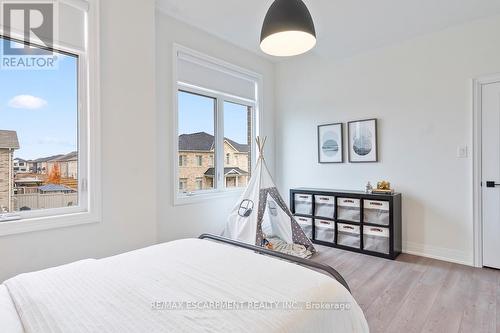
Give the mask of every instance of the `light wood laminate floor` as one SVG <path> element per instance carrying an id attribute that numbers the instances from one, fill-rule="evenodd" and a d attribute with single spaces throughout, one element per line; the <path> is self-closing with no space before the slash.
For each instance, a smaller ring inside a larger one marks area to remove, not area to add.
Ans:
<path id="1" fill-rule="evenodd" d="M 394 261 L 369 256 L 326 247 L 318 246 L 320 253 L 314 260 L 327 264 L 338 270 L 347 281 L 355 298 L 365 313 L 371 332 L 397 333 L 426 332 L 450 333 L 459 332 L 475 333 L 490 332 L 500 332 L 500 271 L 491 269 L 479 269 L 432 259 L 402 254 Z"/>

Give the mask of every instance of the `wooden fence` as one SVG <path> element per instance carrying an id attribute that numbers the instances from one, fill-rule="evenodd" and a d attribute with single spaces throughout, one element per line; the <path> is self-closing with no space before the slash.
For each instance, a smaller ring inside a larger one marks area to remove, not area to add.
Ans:
<path id="1" fill-rule="evenodd" d="M 44 209 L 65 207 L 72 206 L 76 206 L 78 203 L 78 193 L 52 193 L 46 194 L 34 193 L 32 194 L 20 194 L 14 195 L 14 205 L 15 210 L 29 210 Z"/>

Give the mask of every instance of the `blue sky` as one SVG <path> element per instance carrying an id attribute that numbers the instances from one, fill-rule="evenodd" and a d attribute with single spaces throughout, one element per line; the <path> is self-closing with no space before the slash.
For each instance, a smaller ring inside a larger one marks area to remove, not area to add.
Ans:
<path id="1" fill-rule="evenodd" d="M 179 134 L 188 134 L 198 132 L 205 132 L 214 135 L 214 100 L 210 98 L 183 92 L 180 92 L 178 101 L 179 113 Z M 224 107 L 224 136 L 239 143 L 243 144 L 247 144 L 247 107 L 233 103 L 225 102 Z"/>
<path id="2" fill-rule="evenodd" d="M 58 54 L 58 68 L 54 70 L 10 70 L 0 69 L 0 130 L 16 130 L 21 148 L 15 152 L 15 156 L 27 159 L 33 159 L 58 154 L 64 154 L 77 150 L 77 67 L 77 58 L 60 54 Z"/>

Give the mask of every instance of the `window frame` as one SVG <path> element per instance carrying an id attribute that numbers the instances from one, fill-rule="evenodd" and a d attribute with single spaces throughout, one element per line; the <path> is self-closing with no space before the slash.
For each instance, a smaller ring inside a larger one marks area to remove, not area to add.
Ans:
<path id="1" fill-rule="evenodd" d="M 203 165 L 203 155 L 195 155 L 196 157 L 196 166 L 198 167 L 202 167 Z"/>
<path id="2" fill-rule="evenodd" d="M 196 190 L 202 190 L 203 188 L 203 177 L 196 177 L 195 180 L 196 187 L 198 187 L 198 182 L 200 182 L 199 185 L 200 183 L 199 189 L 197 188 Z"/>
<path id="3" fill-rule="evenodd" d="M 17 212 L 12 212 L 17 218 L 12 221 L 0 222 L 0 236 L 36 231 L 90 223 L 96 223 L 101 221 L 101 166 L 100 158 L 101 154 L 100 141 L 101 137 L 100 122 L 100 86 L 99 81 L 100 75 L 99 56 L 100 52 L 99 47 L 99 8 L 97 0 L 87 0 L 88 8 L 85 14 L 85 50 L 81 50 L 65 45 L 54 43 L 52 50 L 77 57 L 78 67 L 77 79 L 78 91 L 78 125 L 77 129 L 78 141 L 78 206 L 56 208 Z M 0 36 L 23 43 L 24 37 L 12 32 L 10 36 L 5 36 L 0 25 Z M 63 1 L 67 4 L 71 3 Z"/>
<path id="4" fill-rule="evenodd" d="M 178 185 L 179 190 L 183 190 L 182 186 L 180 185 L 183 184 L 186 186 L 187 186 L 187 179 L 185 178 L 179 178 Z"/>
<path id="5" fill-rule="evenodd" d="M 185 155 L 178 155 L 178 166 L 181 167 L 186 167 L 187 165 L 187 156 Z"/>
<path id="6" fill-rule="evenodd" d="M 215 151 L 214 164 L 215 169 L 214 188 L 188 193 L 180 193 L 176 185 L 172 188 L 174 205 L 181 205 L 197 203 L 219 197 L 236 196 L 242 193 L 245 188 L 226 188 L 223 172 L 225 159 L 224 149 L 224 102 L 228 102 L 243 105 L 251 108 L 252 116 L 252 137 L 255 138 L 260 132 L 262 127 L 260 111 L 262 107 L 262 75 L 245 69 L 174 43 L 173 48 L 173 82 L 172 86 L 173 116 L 172 126 L 173 140 L 173 161 L 179 157 L 178 136 L 178 92 L 181 91 L 216 99 L 215 116 Z M 177 63 L 180 51 L 196 60 L 198 65 L 206 66 L 212 69 L 221 67 L 224 72 L 252 82 L 255 86 L 255 100 L 248 99 L 212 89 L 178 81 L 177 72 Z M 256 146 L 252 139 L 250 152 L 252 172 L 255 166 L 257 157 Z M 173 162 L 172 171 L 173 184 L 178 184 L 179 174 L 177 163 Z"/>

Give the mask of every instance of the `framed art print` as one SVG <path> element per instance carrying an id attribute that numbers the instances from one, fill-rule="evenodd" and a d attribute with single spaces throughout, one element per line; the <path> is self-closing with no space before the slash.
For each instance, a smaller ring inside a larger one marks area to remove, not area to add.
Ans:
<path id="1" fill-rule="evenodd" d="M 372 162 L 378 162 L 377 129 L 377 119 L 368 119 L 366 120 L 352 121 L 348 123 L 348 133 L 349 155 L 349 162 L 355 163 Z"/>
<path id="2" fill-rule="evenodd" d="M 327 124 L 318 126 L 318 163 L 343 163 L 343 127 L 342 123 L 336 123 L 334 124 Z"/>

